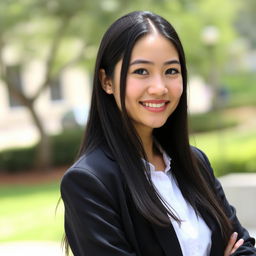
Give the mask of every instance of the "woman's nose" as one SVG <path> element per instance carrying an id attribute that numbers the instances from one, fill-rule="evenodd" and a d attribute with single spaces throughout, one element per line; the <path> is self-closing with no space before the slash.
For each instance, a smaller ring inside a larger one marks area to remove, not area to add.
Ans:
<path id="1" fill-rule="evenodd" d="M 155 95 L 160 96 L 165 95 L 168 91 L 168 90 L 165 83 L 164 79 L 160 78 L 162 77 L 158 77 L 156 78 L 151 80 L 150 83 L 150 84 L 148 88 L 148 93 L 152 95 Z"/>

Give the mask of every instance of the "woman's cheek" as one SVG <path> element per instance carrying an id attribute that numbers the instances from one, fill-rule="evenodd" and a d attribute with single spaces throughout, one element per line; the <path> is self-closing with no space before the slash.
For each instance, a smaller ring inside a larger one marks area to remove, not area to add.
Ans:
<path id="1" fill-rule="evenodd" d="M 177 79 L 174 84 L 173 84 L 171 89 L 172 91 L 173 96 L 177 97 L 178 98 L 179 96 L 180 98 L 183 92 L 183 86 L 182 79 Z"/>
<path id="2" fill-rule="evenodd" d="M 126 91 L 126 96 L 134 95 L 135 96 L 134 94 L 138 95 L 139 93 L 143 88 L 143 84 L 140 79 L 130 78 L 128 80 L 127 78 Z"/>

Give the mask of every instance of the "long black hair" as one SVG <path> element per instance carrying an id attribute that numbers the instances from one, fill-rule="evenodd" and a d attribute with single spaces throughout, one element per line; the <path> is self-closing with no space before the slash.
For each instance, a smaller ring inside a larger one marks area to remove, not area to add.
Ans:
<path id="1" fill-rule="evenodd" d="M 139 212 L 150 222 L 160 226 L 167 226 L 171 224 L 168 215 L 178 221 L 178 219 L 154 188 L 149 174 L 140 158 L 147 159 L 140 139 L 128 115 L 125 105 L 126 78 L 133 47 L 140 38 L 152 32 L 152 26 L 173 44 L 178 52 L 183 82 L 183 91 L 178 106 L 162 127 L 154 129 L 153 135 L 164 150 L 171 156 L 175 175 L 185 199 L 192 205 L 196 212 L 202 207 L 215 219 L 222 233 L 225 242 L 231 234 L 231 225 L 214 193 L 214 189 L 209 186 L 189 144 L 187 117 L 187 75 L 185 57 L 182 45 L 178 36 L 172 25 L 162 17 L 150 12 L 137 11 L 128 14 L 118 19 L 111 25 L 104 35 L 100 45 L 95 65 L 91 106 L 86 129 L 80 151 L 80 155 L 85 154 L 93 150 L 103 143 L 107 145 L 119 166 L 127 185 L 128 190 Z M 118 107 L 113 96 L 108 94 L 103 90 L 99 75 L 100 69 L 104 69 L 108 77 L 113 78 L 116 63 L 122 59 L 122 64 L 120 80 L 120 90 L 121 112 Z"/>

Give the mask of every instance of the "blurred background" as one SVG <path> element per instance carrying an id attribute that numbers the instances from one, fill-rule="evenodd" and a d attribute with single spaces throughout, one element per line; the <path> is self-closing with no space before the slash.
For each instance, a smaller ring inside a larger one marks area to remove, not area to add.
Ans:
<path id="1" fill-rule="evenodd" d="M 173 24 L 181 38 L 186 53 L 189 76 L 189 102 L 191 143 L 207 153 L 217 177 L 225 177 L 236 173 L 249 174 L 244 181 L 245 185 L 250 181 L 250 188 L 255 189 L 256 185 L 256 37 L 255 29 L 256 21 L 256 0 L 123 0 L 73 0 L 6 0 L 0 2 L 0 206 L 0 242 L 39 241 L 60 242 L 63 234 L 63 207 L 61 202 L 55 211 L 60 196 L 59 187 L 61 176 L 75 158 L 86 122 L 89 107 L 94 63 L 100 40 L 107 27 L 118 17 L 130 11 L 139 10 L 148 10 L 160 14 Z M 241 185 L 242 177 L 232 182 Z"/>

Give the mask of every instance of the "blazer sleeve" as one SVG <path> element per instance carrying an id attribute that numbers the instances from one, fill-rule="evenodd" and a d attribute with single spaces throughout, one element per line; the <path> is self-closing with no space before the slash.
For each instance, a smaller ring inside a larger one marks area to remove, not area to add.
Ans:
<path id="1" fill-rule="evenodd" d="M 207 157 L 202 151 L 197 149 L 200 153 L 201 154 L 200 158 L 204 157 L 203 158 L 203 162 L 204 161 L 209 171 L 212 178 L 216 193 L 223 205 L 228 217 L 231 221 L 233 223 L 234 231 L 238 233 L 238 239 L 242 238 L 243 240 L 244 238 L 244 244 L 237 249 L 235 253 L 232 254 L 232 256 L 243 256 L 245 255 L 256 256 L 255 239 L 251 237 L 250 236 L 248 232 L 240 223 L 236 215 L 236 211 L 234 207 L 230 205 L 226 197 L 223 189 L 221 184 L 218 179 L 214 176 L 214 173 L 210 163 Z"/>
<path id="2" fill-rule="evenodd" d="M 96 256 L 94 255 L 109 256 L 117 255 L 122 256 L 136 256 L 133 250 L 127 240 L 120 220 L 120 214 L 118 214 L 118 208 L 113 197 L 113 196 L 104 184 L 92 171 L 79 169 L 71 169 L 63 176 L 61 184 L 61 195 L 64 203 L 65 211 L 65 231 L 69 244 L 74 256 Z"/>

